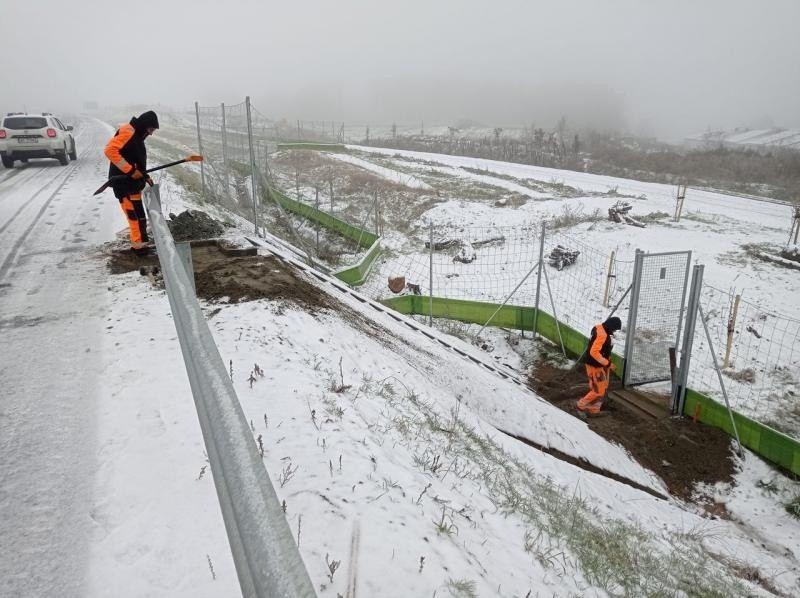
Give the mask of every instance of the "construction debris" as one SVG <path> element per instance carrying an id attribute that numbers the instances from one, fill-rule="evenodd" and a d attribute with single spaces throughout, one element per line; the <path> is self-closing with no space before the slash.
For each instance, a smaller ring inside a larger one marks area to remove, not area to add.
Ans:
<path id="1" fill-rule="evenodd" d="M 608 209 L 609 220 L 619 223 L 622 223 L 643 228 L 647 226 L 645 224 L 628 215 L 632 208 L 632 205 L 626 201 L 618 200 L 613 206 Z"/>
<path id="2" fill-rule="evenodd" d="M 559 244 L 551 252 L 548 257 L 549 265 L 556 268 L 559 272 L 565 267 L 575 263 L 580 253 L 578 250 L 571 250 Z"/>

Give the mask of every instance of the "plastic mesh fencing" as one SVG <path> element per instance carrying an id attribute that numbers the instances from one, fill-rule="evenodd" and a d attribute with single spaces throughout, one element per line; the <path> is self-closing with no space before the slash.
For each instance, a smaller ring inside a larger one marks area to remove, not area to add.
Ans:
<path id="1" fill-rule="evenodd" d="M 704 284 L 701 301 L 713 347 L 722 371 L 724 384 L 732 408 L 766 425 L 795 437 L 800 437 L 800 321 L 780 315 L 741 299 L 737 302 L 736 295 Z M 689 386 L 721 402 L 723 397 L 702 323 L 696 325 L 689 379 Z"/>
<path id="2" fill-rule="evenodd" d="M 682 320 L 689 264 L 691 259 L 691 252 L 657 254 L 642 254 L 641 278 L 632 300 L 636 300 L 636 309 L 631 316 L 632 326 L 627 332 L 629 342 L 626 352 L 626 366 L 625 377 L 626 385 L 669 380 L 671 376 L 669 348 L 677 348 Z"/>

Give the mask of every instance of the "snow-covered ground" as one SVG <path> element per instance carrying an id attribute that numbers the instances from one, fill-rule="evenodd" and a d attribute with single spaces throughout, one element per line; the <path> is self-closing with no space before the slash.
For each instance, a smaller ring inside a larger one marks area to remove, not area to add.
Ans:
<path id="1" fill-rule="evenodd" d="M 404 175 L 394 170 L 388 169 L 351 155 L 334 153 L 325 153 L 331 158 L 352 164 L 373 172 L 386 179 L 403 185 L 412 188 L 431 190 L 430 185 L 411 175 Z"/>
<path id="2" fill-rule="evenodd" d="M 718 361 L 722 364 L 734 295 L 742 295 L 729 362 L 733 376 L 725 379 L 735 409 L 793 434 L 800 433 L 797 405 L 800 389 L 800 271 L 781 264 L 779 257 L 768 261 L 756 257 L 766 249 L 786 246 L 794 206 L 689 188 L 680 221 L 675 223 L 676 189 L 672 186 L 556 169 L 473 158 L 349 145 L 364 159 L 377 160 L 385 168 L 417 173 L 422 180 L 430 172 L 450 175 L 450 181 L 466 177 L 529 198 L 520 204 L 455 197 L 434 206 L 414 225 L 423 232 L 432 223 L 437 240 L 452 239 L 467 244 L 503 237 L 503 243 L 487 244 L 469 253 L 470 263 L 456 263 L 449 254 L 434 254 L 432 285 L 437 295 L 500 302 L 534 305 L 536 292 L 535 275 L 518 288 L 538 258 L 538 225 L 543 219 L 568 221 L 546 235 L 545 255 L 558 244 L 582 252 L 576 264 L 561 271 L 548 267 L 548 280 L 553 296 L 543 295 L 543 308 L 577 330 L 588 331 L 594 323 L 605 318 L 610 308 L 603 305 L 610 255 L 616 256 L 609 306 L 613 306 L 632 282 L 634 251 L 658 252 L 691 251 L 691 264 L 704 264 L 703 304 Z M 407 241 L 389 236 L 385 243 L 395 253 L 381 262 L 368 292 L 375 296 L 386 296 L 385 277 L 402 275 L 429 289 L 429 253 L 424 247 L 425 235 L 410 252 Z M 698 325 L 690 385 L 722 401 L 722 395 L 703 328 Z M 632 204 L 631 214 L 647 223 L 643 229 L 609 221 L 606 212 L 620 200 Z M 626 318 L 627 300 L 621 306 L 621 315 Z"/>
<path id="3" fill-rule="evenodd" d="M 661 484 L 619 449 L 528 391 L 323 282 L 308 276 L 338 307 L 313 315 L 291 302 L 263 300 L 232 305 L 207 305 L 208 321 L 223 360 L 232 362 L 234 385 L 256 441 L 262 437 L 265 468 L 272 480 L 319 596 L 481 596 L 693 594 L 770 595 L 769 587 L 790 596 L 800 593 L 797 554 L 800 524 L 782 508 L 800 489 L 749 454 L 741 463 L 736 488 L 706 489 L 727 505 L 732 519 L 710 520 L 680 500 L 665 500 L 531 448 L 499 432 L 499 428 L 575 456 L 662 493 Z M 3 596 L 233 596 L 239 590 L 166 295 L 137 273 L 109 275 L 99 245 L 113 240 L 126 223 L 112 194 L 91 197 L 107 171 L 101 148 L 113 130 L 97 121 L 83 118 L 77 125 L 79 161 L 66 167 L 37 162 L 0 174 L 0 320 L 4 349 L 0 372 L 0 577 Z M 194 202 L 167 173 L 159 176 L 165 213 L 178 213 Z M 266 375 L 247 381 L 255 363 Z"/>

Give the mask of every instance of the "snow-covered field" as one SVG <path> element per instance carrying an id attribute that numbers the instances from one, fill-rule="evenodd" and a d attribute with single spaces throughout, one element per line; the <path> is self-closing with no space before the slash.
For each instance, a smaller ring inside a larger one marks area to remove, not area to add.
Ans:
<path id="1" fill-rule="evenodd" d="M 635 250 L 653 253 L 691 250 L 691 263 L 704 265 L 703 307 L 719 363 L 723 362 L 734 295 L 741 295 L 726 384 L 735 409 L 794 434 L 800 433 L 800 301 L 800 270 L 758 258 L 759 253 L 774 253 L 787 243 L 794 208 L 787 205 L 689 188 L 679 223 L 674 221 L 676 188 L 667 185 L 481 159 L 356 146 L 348 146 L 361 157 L 441 187 L 465 178 L 526 198 L 514 204 L 504 199 L 490 201 L 453 197 L 436 204 L 414 224 L 420 233 L 410 251 L 408 239 L 388 234 L 384 243 L 394 254 L 381 262 L 366 291 L 374 296 L 386 296 L 385 278 L 402 275 L 441 296 L 534 305 L 537 279 L 529 274 L 538 257 L 538 231 L 541 220 L 564 222 L 546 233 L 545 256 L 558 244 L 582 252 L 576 264 L 561 271 L 547 268 L 553 300 L 543 294 L 543 308 L 574 328 L 588 332 L 595 322 L 604 319 L 631 283 Z M 722 395 L 702 326 L 697 326 L 690 385 L 722 401 Z M 504 239 L 469 251 L 469 263 L 454 262 L 452 252 L 434 254 L 433 279 L 430 283 L 430 256 L 424 245 L 431 224 L 436 240 L 458 240 L 463 247 L 490 239 Z M 611 222 L 606 212 L 619 201 L 630 203 L 633 215 L 647 223 L 644 228 Z M 602 306 L 611 253 L 616 255 L 608 307 Z M 620 307 L 620 314 L 626 319 L 627 299 Z"/>
<path id="2" fill-rule="evenodd" d="M 253 442 L 262 437 L 266 465 L 319 596 L 583 596 L 714 593 L 733 596 L 800 593 L 797 552 L 800 524 L 782 506 L 800 493 L 800 487 L 747 453 L 733 487 L 713 488 L 732 516 L 711 521 L 692 505 L 660 498 L 530 448 L 498 432 L 499 428 L 583 459 L 661 493 L 661 484 L 619 449 L 526 390 L 310 276 L 338 307 L 313 316 L 293 303 L 264 300 L 233 305 L 206 305 L 209 324 L 223 360 L 232 362 L 234 385 L 247 418 L 253 422 Z M 80 159 L 66 168 L 40 161 L 0 174 L 0 322 L 5 350 L 0 370 L 0 575 L 3 596 L 233 596 L 239 591 L 166 295 L 136 272 L 110 276 L 98 247 L 126 225 L 112 194 L 91 197 L 107 168 L 100 150 L 113 130 L 98 121 L 83 118 L 76 127 Z M 165 212 L 179 213 L 196 200 L 167 173 L 159 175 Z M 266 374 L 251 385 L 247 377 L 256 362 Z M 232 234 L 251 234 L 244 224 Z M 338 381 L 350 388 L 334 392 Z"/>

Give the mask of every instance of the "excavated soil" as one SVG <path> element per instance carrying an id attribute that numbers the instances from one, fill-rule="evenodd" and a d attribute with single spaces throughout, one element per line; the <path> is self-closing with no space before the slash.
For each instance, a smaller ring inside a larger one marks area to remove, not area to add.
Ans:
<path id="1" fill-rule="evenodd" d="M 297 304 L 313 314 L 333 307 L 328 295 L 298 275 L 291 266 L 272 256 L 248 255 L 236 255 L 236 251 L 224 250 L 215 244 L 192 246 L 192 259 L 195 275 L 195 286 L 198 297 L 212 303 L 235 303 L 260 299 L 266 299 L 280 303 L 287 302 Z M 128 250 L 112 246 L 105 248 L 104 254 L 108 257 L 108 269 L 113 274 L 139 271 L 144 275 L 150 276 L 155 284 L 164 285 L 159 272 L 152 276 L 153 267 L 160 268 L 157 255 L 141 257 L 133 254 Z"/>
<path id="2" fill-rule="evenodd" d="M 592 431 L 622 446 L 642 465 L 661 477 L 672 494 L 683 499 L 691 499 L 696 483 L 732 482 L 735 471 L 734 456 L 730 437 L 720 430 L 686 418 L 668 418 L 659 420 L 639 415 L 629 409 L 611 402 L 602 408 L 609 415 L 588 419 L 587 424 Z M 588 391 L 588 386 L 583 367 L 567 370 L 545 363 L 538 363 L 529 377 L 528 384 L 539 395 L 563 410 L 575 416 L 575 402 Z M 713 515 L 723 515 L 717 505 L 708 504 L 707 508 Z"/>
<path id="3" fill-rule="evenodd" d="M 267 299 L 278 303 L 287 302 L 298 304 L 313 314 L 332 307 L 330 299 L 325 293 L 299 276 L 291 267 L 275 257 L 257 255 L 254 248 L 247 249 L 232 247 L 225 240 L 216 239 L 225 229 L 227 225 L 198 210 L 187 210 L 177 215 L 170 213 L 167 223 L 174 241 L 187 241 L 191 243 L 196 294 L 200 298 L 213 303 L 234 303 L 259 299 Z M 102 254 L 108 257 L 108 268 L 112 274 L 137 271 L 150 277 L 153 283 L 163 285 L 159 269 L 158 255 L 138 256 L 127 249 L 128 244 L 121 240 L 102 247 Z M 127 237 L 126 231 L 121 231 L 120 238 Z"/>

